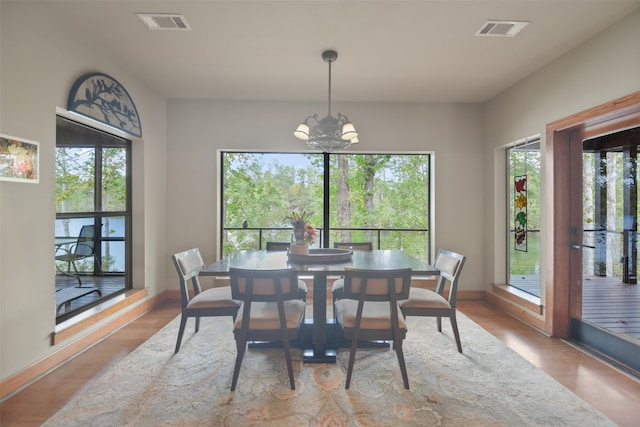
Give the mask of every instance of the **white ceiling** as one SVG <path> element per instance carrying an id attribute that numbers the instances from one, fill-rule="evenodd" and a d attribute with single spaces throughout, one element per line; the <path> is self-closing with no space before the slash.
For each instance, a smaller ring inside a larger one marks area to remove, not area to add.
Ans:
<path id="1" fill-rule="evenodd" d="M 317 101 L 327 100 L 328 66 L 320 57 L 325 49 L 338 50 L 338 59 L 332 66 L 332 101 L 484 102 L 639 8 L 640 0 L 524 1 L 445 0 L 330 1 L 213 0 L 133 1 L 98 0 L 70 1 L 49 0 L 40 4 L 63 31 L 71 31 L 108 57 L 111 62 L 119 63 L 151 88 L 171 98 L 209 98 L 224 99 Z M 193 31 L 151 31 L 134 15 L 141 12 L 183 14 Z M 525 29 L 514 38 L 474 37 L 475 32 L 489 19 L 532 21 Z"/>

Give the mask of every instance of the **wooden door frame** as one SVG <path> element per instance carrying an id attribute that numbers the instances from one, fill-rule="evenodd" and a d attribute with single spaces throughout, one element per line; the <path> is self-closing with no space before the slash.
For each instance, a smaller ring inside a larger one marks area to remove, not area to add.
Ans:
<path id="1" fill-rule="evenodd" d="M 546 267 L 544 278 L 545 288 L 545 332 L 554 337 L 570 337 L 570 320 L 572 316 L 580 317 L 582 282 L 574 278 L 581 277 L 582 259 L 582 141 L 587 138 L 603 135 L 630 128 L 640 126 L 640 91 L 553 122 L 547 125 L 545 155 L 547 175 L 545 182 L 546 201 L 543 213 L 547 219 L 548 238 L 544 244 L 543 256 Z M 579 248 L 571 248 L 571 244 L 577 244 Z M 580 188 L 580 191 L 571 191 L 572 188 Z M 570 167 L 575 165 L 579 162 L 580 167 Z"/>

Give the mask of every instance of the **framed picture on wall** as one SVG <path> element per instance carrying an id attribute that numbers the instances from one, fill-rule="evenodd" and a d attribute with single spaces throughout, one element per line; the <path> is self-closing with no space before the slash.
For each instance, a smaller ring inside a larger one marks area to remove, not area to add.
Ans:
<path id="1" fill-rule="evenodd" d="M 39 143 L 37 142 L 11 136 L 0 134 L 0 181 L 11 181 L 31 183 L 39 183 Z"/>

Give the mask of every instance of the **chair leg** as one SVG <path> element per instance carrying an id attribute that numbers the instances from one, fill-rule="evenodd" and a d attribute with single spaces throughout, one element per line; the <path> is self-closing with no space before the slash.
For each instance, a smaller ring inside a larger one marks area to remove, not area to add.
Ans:
<path id="1" fill-rule="evenodd" d="M 61 268 L 56 261 L 55 266 L 56 268 L 61 274 L 76 278 L 78 281 L 78 288 L 83 287 L 80 285 L 82 285 L 79 273 L 78 273 L 76 268 L 75 263 L 73 263 L 73 267 L 75 272 L 75 274 L 71 273 L 72 260 L 68 260 L 70 261 L 67 261 L 67 269 L 66 271 Z"/>
<path id="2" fill-rule="evenodd" d="M 397 357 L 401 372 L 405 389 L 409 390 L 409 385 L 407 372 L 403 353 L 402 344 L 402 340 L 396 343 L 394 339 L 394 345 Z"/>
<path id="3" fill-rule="evenodd" d="M 456 342 L 459 353 L 462 353 L 462 349 L 461 342 L 458 329 L 457 322 L 456 318 L 454 313 L 450 318 L 452 328 Z"/>
<path id="4" fill-rule="evenodd" d="M 436 320 L 437 322 L 437 328 L 438 332 L 442 332 L 442 321 L 441 317 L 438 316 Z"/>
<path id="5" fill-rule="evenodd" d="M 287 365 L 288 373 L 290 382 L 291 390 L 295 390 L 295 383 L 293 370 L 292 363 L 290 347 L 290 343 L 287 338 L 283 342 L 283 348 Z"/>
<path id="6" fill-rule="evenodd" d="M 102 272 L 102 268 L 101 263 L 95 253 L 94 256 L 94 263 L 97 264 L 99 270 L 101 274 Z"/>
<path id="7" fill-rule="evenodd" d="M 231 391 L 235 391 L 236 386 L 239 375 L 239 373 L 243 358 L 246 348 L 246 341 L 236 340 L 237 348 L 237 355 L 235 364 L 234 369 L 232 382 L 231 387 Z"/>
<path id="8" fill-rule="evenodd" d="M 82 285 L 79 273 L 75 264 L 75 261 L 71 261 L 70 263 L 72 264 L 75 274 L 76 275 L 72 275 L 74 278 L 75 276 L 78 281 L 78 287 L 82 287 Z"/>
<path id="9" fill-rule="evenodd" d="M 345 389 L 349 389 L 352 374 L 357 346 L 357 336 L 352 336 L 352 340 L 349 359 L 348 366 Z"/>
<path id="10" fill-rule="evenodd" d="M 183 337 L 184 331 L 186 324 L 187 317 L 183 314 L 181 317 L 180 325 L 176 344 L 175 351 L 174 353 L 178 353 L 180 348 L 182 339 Z"/>
<path id="11" fill-rule="evenodd" d="M 195 319 L 195 332 L 198 332 L 200 327 L 200 316 L 197 316 Z"/>

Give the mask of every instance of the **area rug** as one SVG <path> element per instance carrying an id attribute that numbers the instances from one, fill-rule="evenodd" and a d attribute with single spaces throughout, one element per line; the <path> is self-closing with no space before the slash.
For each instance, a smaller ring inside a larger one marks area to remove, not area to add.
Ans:
<path id="1" fill-rule="evenodd" d="M 458 319 L 464 354 L 458 354 L 448 321 L 443 321 L 443 333 L 437 332 L 434 318 L 408 318 L 409 333 L 404 348 L 411 390 L 404 390 L 395 353 L 387 348 L 369 348 L 358 351 L 350 390 L 344 390 L 348 350 L 340 349 L 337 364 L 303 364 L 300 349 L 293 352 L 296 390 L 290 390 L 282 349 L 249 349 L 246 354 L 236 391 L 231 393 L 230 386 L 236 351 L 229 318 L 204 318 L 199 332 L 193 335 L 193 319 L 189 320 L 181 351 L 173 354 L 179 319 L 176 318 L 85 390 L 44 424 L 49 427 L 60 426 L 336 426 L 614 426 L 614 423 L 563 386 L 532 365 L 461 313 Z"/>

